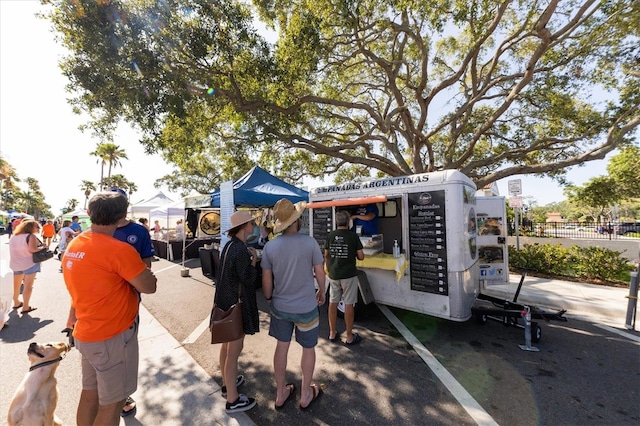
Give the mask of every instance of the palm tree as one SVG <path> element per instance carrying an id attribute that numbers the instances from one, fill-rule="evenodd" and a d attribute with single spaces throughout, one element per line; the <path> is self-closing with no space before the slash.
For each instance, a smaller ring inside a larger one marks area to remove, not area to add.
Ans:
<path id="1" fill-rule="evenodd" d="M 79 202 L 75 198 L 71 198 L 73 199 L 68 200 L 66 204 L 65 208 L 63 208 L 63 213 L 65 213 L 73 211 L 76 209 Z"/>
<path id="2" fill-rule="evenodd" d="M 130 196 L 132 193 L 137 191 L 137 185 L 133 182 L 129 181 L 126 177 L 121 174 L 116 174 L 109 177 L 110 178 L 105 178 L 105 186 L 110 187 L 116 187 L 121 189 L 127 192 Z"/>
<path id="3" fill-rule="evenodd" d="M 15 188 L 15 183 L 20 181 L 14 168 L 0 155 L 0 194 L 2 194 L 2 201 L 6 203 L 6 196 L 5 191 L 11 190 Z M 4 205 L 0 205 L 4 209 L 7 207 Z"/>
<path id="4" fill-rule="evenodd" d="M 84 207 L 85 211 L 87 207 L 88 198 L 91 193 L 91 192 L 96 190 L 96 188 L 93 182 L 87 180 L 83 180 L 80 189 L 85 192 L 84 193 L 85 197 Z"/>
<path id="5" fill-rule="evenodd" d="M 99 187 L 101 191 L 104 187 L 104 167 L 106 163 L 106 161 L 104 157 L 104 152 L 103 143 L 98 143 L 96 147 L 96 150 L 90 153 L 90 155 L 98 157 L 97 164 L 101 164 L 101 172 L 99 186 Z"/>
<path id="6" fill-rule="evenodd" d="M 107 177 L 111 178 L 111 171 L 114 166 L 122 166 L 120 159 L 128 159 L 124 149 L 121 149 L 118 145 L 107 142 L 101 142 L 96 146 L 96 150 L 89 154 L 98 157 L 97 163 L 101 163 L 101 168 L 100 189 L 104 190 L 105 186 L 104 177 L 104 165 L 109 164 Z"/>

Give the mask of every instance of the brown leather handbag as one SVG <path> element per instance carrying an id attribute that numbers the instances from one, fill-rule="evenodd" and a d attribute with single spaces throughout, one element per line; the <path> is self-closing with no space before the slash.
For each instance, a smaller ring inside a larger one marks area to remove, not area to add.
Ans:
<path id="1" fill-rule="evenodd" d="M 231 306 L 228 310 L 224 311 L 214 304 L 211 314 L 210 320 L 211 344 L 224 343 L 233 341 L 242 338 L 244 334 L 242 312 L 242 302 L 241 297 L 242 287 L 242 283 L 238 283 L 238 299 L 237 303 Z M 227 256 L 225 252 L 220 277 L 221 277 L 224 270 L 224 265 Z"/>

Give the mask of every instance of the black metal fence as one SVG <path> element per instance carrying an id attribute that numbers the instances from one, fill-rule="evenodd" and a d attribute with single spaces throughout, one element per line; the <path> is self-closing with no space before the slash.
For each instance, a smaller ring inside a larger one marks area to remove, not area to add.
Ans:
<path id="1" fill-rule="evenodd" d="M 565 223 L 553 222 L 547 223 L 524 220 L 520 225 L 519 230 L 519 235 L 526 236 L 556 238 L 573 238 L 596 239 L 606 239 L 610 240 L 623 238 L 638 237 L 640 233 L 629 232 L 625 227 L 615 223 Z M 515 235 L 515 225 L 512 221 L 508 221 L 508 234 L 512 236 Z"/>

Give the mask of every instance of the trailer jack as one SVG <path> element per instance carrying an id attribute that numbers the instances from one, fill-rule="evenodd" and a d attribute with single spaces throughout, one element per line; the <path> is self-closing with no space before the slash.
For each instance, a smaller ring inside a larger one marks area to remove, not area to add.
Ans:
<path id="1" fill-rule="evenodd" d="M 532 321 L 532 319 L 540 319 L 546 321 L 552 320 L 566 322 L 568 318 L 564 317 L 566 310 L 562 309 L 554 312 L 550 312 L 535 306 L 524 305 L 517 302 L 518 297 L 526 276 L 526 272 L 522 274 L 516 293 L 511 301 L 480 293 L 477 298 L 476 304 L 471 308 L 473 314 L 479 323 L 484 324 L 488 319 L 500 322 L 505 326 L 510 326 L 523 329 L 525 333 L 525 345 L 520 347 L 525 350 L 537 351 L 537 348 L 531 347 L 531 342 L 536 343 L 540 341 L 542 336 L 542 332 L 541 328 L 536 321 Z"/>

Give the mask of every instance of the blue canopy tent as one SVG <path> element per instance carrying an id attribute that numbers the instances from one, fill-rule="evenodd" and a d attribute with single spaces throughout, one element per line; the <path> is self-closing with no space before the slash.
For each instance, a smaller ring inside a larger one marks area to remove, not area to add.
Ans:
<path id="1" fill-rule="evenodd" d="M 309 193 L 306 191 L 289 184 L 274 176 L 258 166 L 254 166 L 249 172 L 234 182 L 233 186 L 234 194 L 234 202 L 236 206 L 253 207 L 273 207 L 277 201 L 283 198 L 287 198 L 294 203 L 309 200 Z M 211 193 L 211 207 L 220 207 L 220 189 Z"/>

